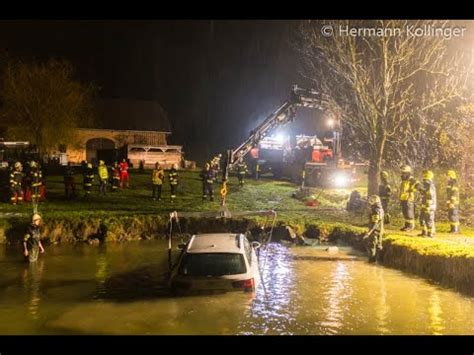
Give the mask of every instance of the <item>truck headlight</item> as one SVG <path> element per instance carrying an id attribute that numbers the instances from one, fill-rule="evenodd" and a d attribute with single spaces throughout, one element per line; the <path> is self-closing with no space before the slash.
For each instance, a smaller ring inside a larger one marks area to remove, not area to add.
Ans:
<path id="1" fill-rule="evenodd" d="M 343 187 L 347 186 L 349 182 L 349 178 L 345 174 L 341 173 L 336 173 L 338 174 L 335 174 L 333 181 L 334 186 L 337 187 Z"/>

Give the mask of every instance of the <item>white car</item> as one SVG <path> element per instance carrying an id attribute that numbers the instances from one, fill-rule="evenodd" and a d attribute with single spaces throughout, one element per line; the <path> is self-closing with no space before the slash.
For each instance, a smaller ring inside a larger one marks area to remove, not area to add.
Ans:
<path id="1" fill-rule="evenodd" d="M 180 293 L 216 291 L 252 291 L 257 288 L 260 281 L 258 261 L 255 250 L 261 245 L 257 242 L 250 243 L 244 234 L 216 233 L 214 234 L 202 234 L 194 235 L 187 244 L 180 245 L 182 252 L 177 264 L 172 273 L 170 281 L 171 290 L 175 293 Z"/>

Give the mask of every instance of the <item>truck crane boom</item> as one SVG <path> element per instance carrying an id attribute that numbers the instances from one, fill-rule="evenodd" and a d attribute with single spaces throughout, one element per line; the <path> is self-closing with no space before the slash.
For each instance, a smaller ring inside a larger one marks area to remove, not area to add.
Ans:
<path id="1" fill-rule="evenodd" d="M 274 128 L 284 126 L 289 122 L 293 121 L 296 115 L 296 111 L 298 107 L 304 107 L 324 109 L 327 106 L 328 100 L 326 96 L 314 90 L 300 88 L 296 85 L 293 85 L 291 92 L 290 97 L 253 130 L 250 135 L 240 146 L 233 150 L 228 152 L 225 173 L 235 165 L 239 159 L 245 157 L 250 151 L 254 147 L 274 129 Z"/>

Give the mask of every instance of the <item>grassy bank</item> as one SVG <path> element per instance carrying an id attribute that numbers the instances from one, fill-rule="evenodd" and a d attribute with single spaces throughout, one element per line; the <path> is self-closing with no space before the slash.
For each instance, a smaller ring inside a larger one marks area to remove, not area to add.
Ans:
<path id="1" fill-rule="evenodd" d="M 104 196 L 98 195 L 98 186 L 94 187 L 93 193 L 87 200 L 81 197 L 69 202 L 64 197 L 62 178 L 58 176 L 47 177 L 48 200 L 39 206 L 45 222 L 44 234 L 51 243 L 91 241 L 95 240 L 120 241 L 155 238 L 164 236 L 168 227 L 168 216 L 171 211 L 215 211 L 219 209 L 218 185 L 214 202 L 202 201 L 201 186 L 198 172 L 181 172 L 178 197 L 175 203 L 169 203 L 169 184 L 164 185 L 163 201 L 152 201 L 149 173 L 131 175 L 131 188 Z M 340 189 L 313 189 L 309 193 L 318 199 L 319 205 L 311 208 L 302 201 L 292 197 L 298 187 L 290 183 L 263 179 L 257 181 L 249 179 L 243 188 L 239 187 L 235 178 L 231 176 L 227 206 L 232 211 L 247 211 L 274 209 L 278 214 L 275 238 L 284 237 L 285 227 L 290 226 L 296 234 L 321 241 L 349 244 L 360 250 L 365 248 L 361 237 L 366 230 L 366 215 L 349 213 L 344 209 L 350 190 Z M 395 200 L 392 210 L 393 223 L 389 226 L 385 237 L 382 263 L 388 266 L 408 271 L 470 294 L 474 294 L 474 229 L 464 226 L 462 235 L 448 235 L 449 225 L 444 219 L 437 223 L 438 232 L 435 240 L 417 237 L 416 232 L 402 233 L 397 230 L 403 223 Z M 220 231 L 242 232 L 264 226 L 265 218 L 230 220 L 183 218 L 180 222 L 181 233 Z M 31 206 L 27 204 L 16 206 L 1 204 L 0 209 L 0 241 L 14 243 L 20 241 L 31 212 Z M 78 192 L 82 197 L 82 186 L 78 184 Z M 359 185 L 359 189 L 363 194 L 366 190 Z M 443 216 L 442 208 L 437 216 Z"/>

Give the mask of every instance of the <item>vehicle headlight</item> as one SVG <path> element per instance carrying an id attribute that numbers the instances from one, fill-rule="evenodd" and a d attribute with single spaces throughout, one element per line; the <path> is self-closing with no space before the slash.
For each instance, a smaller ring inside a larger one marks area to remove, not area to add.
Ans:
<path id="1" fill-rule="evenodd" d="M 344 174 L 340 173 L 336 174 L 335 175 L 333 181 L 335 187 L 342 187 L 347 186 L 349 182 L 349 178 Z"/>

